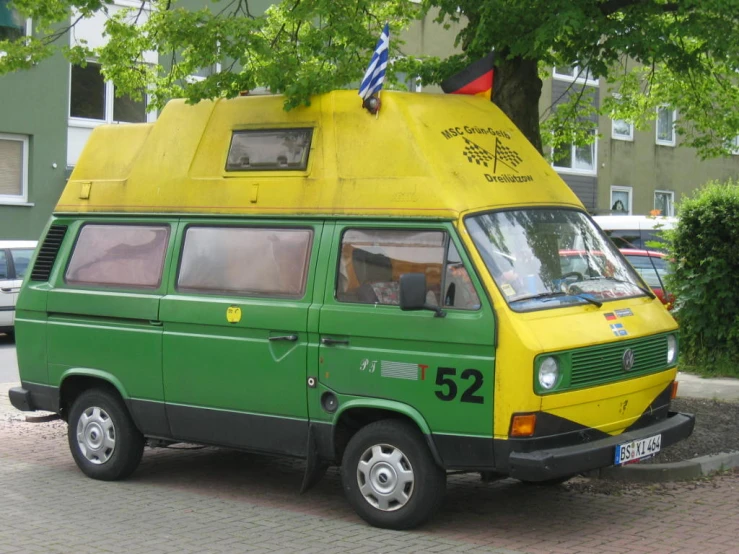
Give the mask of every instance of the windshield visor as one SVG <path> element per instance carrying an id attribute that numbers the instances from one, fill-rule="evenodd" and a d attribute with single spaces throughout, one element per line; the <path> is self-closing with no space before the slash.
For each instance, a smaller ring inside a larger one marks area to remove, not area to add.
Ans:
<path id="1" fill-rule="evenodd" d="M 565 209 L 531 209 L 503 211 L 467 217 L 464 223 L 490 273 L 510 307 L 517 311 L 529 311 L 587 303 L 599 305 L 610 300 L 645 295 L 647 291 L 634 272 L 604 235 L 584 213 Z"/>

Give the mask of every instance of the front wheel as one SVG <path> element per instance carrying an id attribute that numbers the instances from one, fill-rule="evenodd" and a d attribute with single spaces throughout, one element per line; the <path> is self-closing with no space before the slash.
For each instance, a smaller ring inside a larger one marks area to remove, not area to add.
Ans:
<path id="1" fill-rule="evenodd" d="M 144 438 L 132 421 L 125 406 L 117 396 L 105 390 L 99 389 L 91 389 L 82 393 L 73 403 L 68 420 L 68 440 L 71 452 L 78 467 L 88 476 L 95 479 L 111 481 L 127 478 L 136 468 L 142 457 L 144 445 Z"/>
<path id="2" fill-rule="evenodd" d="M 372 525 L 377 527 L 400 530 L 413 528 L 427 521 L 442 504 L 446 486 L 446 472 L 436 465 L 420 432 L 410 423 L 397 420 L 382 420 L 366 426 L 356 433 L 349 442 L 343 456 L 341 472 L 343 485 L 347 498 L 359 516 Z"/>

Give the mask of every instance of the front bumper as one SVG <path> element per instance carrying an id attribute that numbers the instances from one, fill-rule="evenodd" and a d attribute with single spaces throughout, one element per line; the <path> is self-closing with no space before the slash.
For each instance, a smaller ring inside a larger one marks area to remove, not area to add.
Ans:
<path id="1" fill-rule="evenodd" d="M 661 447 L 664 448 L 690 436 L 694 428 L 695 418 L 692 414 L 670 412 L 667 418 L 648 426 L 614 436 L 572 446 L 536 450 L 531 452 L 510 452 L 508 460 L 508 474 L 512 477 L 525 481 L 541 481 L 574 475 L 587 471 L 614 465 L 616 446 L 624 443 L 649 437 L 658 434 L 662 435 Z"/>

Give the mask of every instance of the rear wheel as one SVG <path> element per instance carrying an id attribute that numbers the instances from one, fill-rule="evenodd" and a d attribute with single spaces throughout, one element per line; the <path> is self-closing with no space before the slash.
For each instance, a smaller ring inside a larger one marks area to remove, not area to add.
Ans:
<path id="1" fill-rule="evenodd" d="M 446 472 L 436 465 L 420 432 L 411 423 L 395 420 L 383 420 L 366 426 L 356 433 L 349 442 L 343 456 L 341 472 L 345 494 L 358 515 L 373 526 L 391 529 L 410 529 L 427 521 L 440 506 L 443 500 L 446 484 Z"/>
<path id="2" fill-rule="evenodd" d="M 102 389 L 91 389 L 82 393 L 73 403 L 68 420 L 68 441 L 72 455 L 79 468 L 89 477 L 101 480 L 118 480 L 129 476 L 137 467 L 143 454 L 144 438 L 135 426 L 124 404 L 117 395 Z"/>

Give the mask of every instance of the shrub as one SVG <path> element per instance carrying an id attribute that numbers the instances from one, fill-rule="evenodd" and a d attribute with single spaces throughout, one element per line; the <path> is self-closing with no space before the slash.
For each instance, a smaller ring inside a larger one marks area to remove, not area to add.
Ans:
<path id="1" fill-rule="evenodd" d="M 724 183 L 709 182 L 680 204 L 679 220 L 674 230 L 665 232 L 673 262 L 673 272 L 668 278 L 668 288 L 677 296 L 676 315 L 681 328 L 681 343 L 682 361 L 692 366 L 698 366 L 708 372 L 736 374 L 739 361 L 739 183 L 730 180 Z"/>

